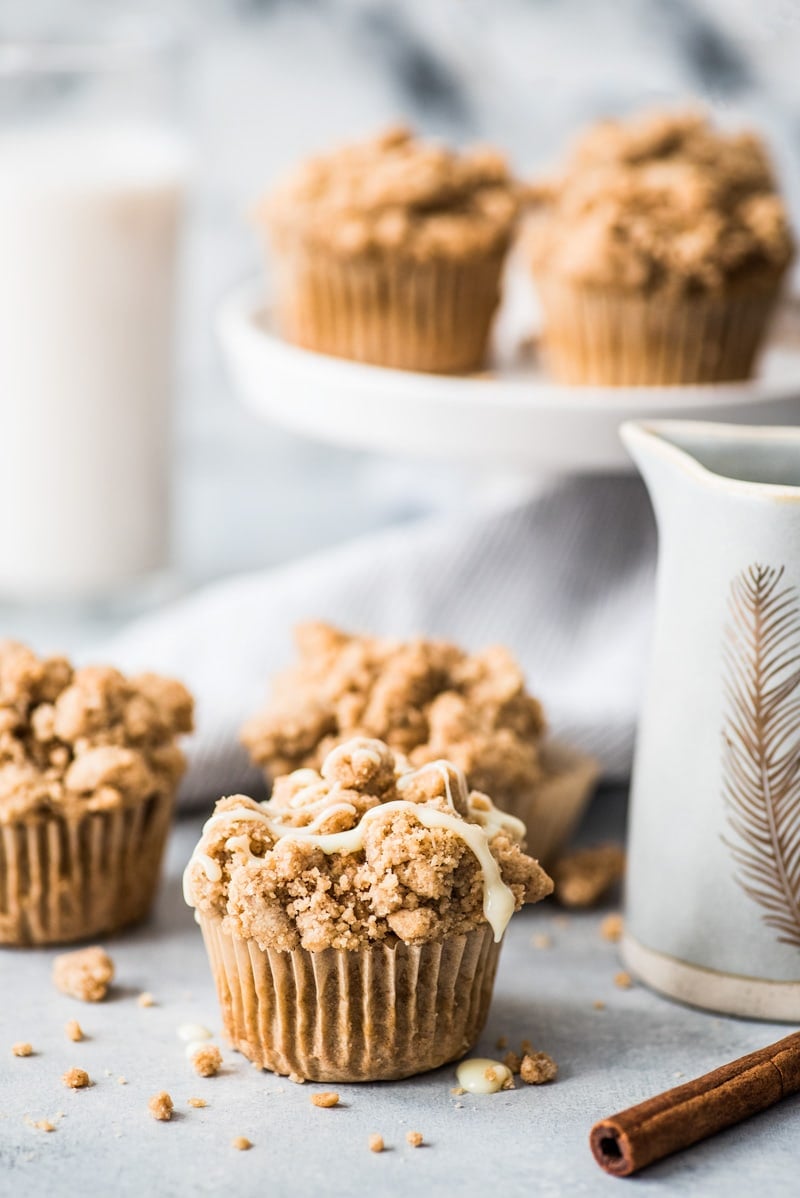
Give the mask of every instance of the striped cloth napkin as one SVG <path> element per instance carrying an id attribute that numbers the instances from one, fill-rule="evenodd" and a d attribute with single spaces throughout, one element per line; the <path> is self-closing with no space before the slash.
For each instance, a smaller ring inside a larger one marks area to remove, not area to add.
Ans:
<path id="1" fill-rule="evenodd" d="M 189 745 L 190 766 L 180 796 L 185 805 L 206 804 L 223 793 L 258 791 L 260 780 L 238 742 L 240 725 L 265 701 L 270 676 L 293 659 L 292 628 L 300 620 L 322 618 L 350 630 L 395 636 L 419 634 L 451 639 L 473 650 L 498 641 L 512 648 L 525 670 L 530 689 L 544 702 L 552 733 L 599 757 L 607 778 L 624 779 L 629 773 L 635 720 L 651 624 L 655 530 L 649 502 L 637 477 L 568 479 L 545 489 L 528 501 L 460 516 L 441 516 L 387 530 L 276 569 L 236 577 L 210 586 L 137 621 L 105 647 L 105 657 L 126 670 L 151 669 L 182 678 L 197 698 L 197 731 Z"/>

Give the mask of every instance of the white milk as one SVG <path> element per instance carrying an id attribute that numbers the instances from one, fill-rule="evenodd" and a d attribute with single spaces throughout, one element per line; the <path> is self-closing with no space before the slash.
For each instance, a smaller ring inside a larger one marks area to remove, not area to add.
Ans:
<path id="1" fill-rule="evenodd" d="M 112 591 L 125 582 L 166 565 L 168 533 L 168 448 L 174 294 L 184 167 L 179 145 L 157 130 L 124 127 L 82 131 L 11 132 L 0 135 L 0 598 L 90 597 Z"/>

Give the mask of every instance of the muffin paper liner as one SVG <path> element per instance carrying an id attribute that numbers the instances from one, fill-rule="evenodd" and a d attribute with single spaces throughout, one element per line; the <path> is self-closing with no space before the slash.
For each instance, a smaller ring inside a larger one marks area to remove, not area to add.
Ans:
<path id="1" fill-rule="evenodd" d="M 559 742 L 551 741 L 542 746 L 541 759 L 545 775 L 533 790 L 516 795 L 512 798 L 504 797 L 503 809 L 521 820 L 526 826 L 526 849 L 546 867 L 558 856 L 572 836 L 592 796 L 600 774 L 600 767 L 595 759 Z"/>
<path id="2" fill-rule="evenodd" d="M 491 324 L 500 296 L 500 279 L 504 255 L 499 253 L 457 261 L 438 259 L 418 261 L 400 256 L 345 259 L 299 247 L 276 257 L 277 320 L 282 335 L 289 341 L 311 350 L 366 363 L 426 372 L 467 372 L 482 368 Z"/>
<path id="3" fill-rule="evenodd" d="M 316 1081 L 353 1082 L 398 1079 L 433 1069 L 463 1056 L 477 1040 L 487 1017 L 500 949 L 488 925 L 440 942 L 411 947 L 402 942 L 372 945 L 356 951 L 336 950 L 279 952 L 227 934 L 221 916 L 198 915 L 217 987 L 225 1033 L 229 1043 L 259 1067 Z"/>
<path id="4" fill-rule="evenodd" d="M 0 944 L 19 946 L 67 943 L 108 933 L 145 918 L 154 899 L 173 806 L 173 796 L 156 796 L 126 809 L 86 813 L 75 817 L 51 813 L 0 824 Z"/>
<path id="5" fill-rule="evenodd" d="M 749 379 L 780 292 L 779 280 L 771 287 L 725 295 L 670 297 L 659 294 L 641 295 L 616 294 L 547 277 L 536 277 L 536 284 L 544 315 L 544 345 L 548 365 L 554 377 L 565 383 L 630 386 L 707 383 Z"/>

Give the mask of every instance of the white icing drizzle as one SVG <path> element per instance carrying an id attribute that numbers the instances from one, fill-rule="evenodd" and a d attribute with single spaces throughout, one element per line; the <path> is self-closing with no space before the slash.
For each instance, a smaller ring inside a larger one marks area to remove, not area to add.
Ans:
<path id="1" fill-rule="evenodd" d="M 470 1058 L 461 1062 L 457 1068 L 456 1075 L 459 1085 L 470 1093 L 481 1094 L 495 1093 L 499 1091 L 512 1080 L 513 1075 L 509 1067 L 501 1062 L 490 1059 L 476 1058 Z"/>
<path id="2" fill-rule="evenodd" d="M 463 771 L 447 761 L 435 761 L 400 776 L 395 784 L 400 792 L 422 773 L 434 769 L 441 773 L 451 813 L 424 804 L 402 799 L 379 804 L 365 812 L 353 828 L 337 832 L 323 833 L 318 830 L 332 815 L 343 812 L 354 815 L 356 808 L 349 802 L 329 804 L 306 826 L 298 827 L 273 816 L 267 803 L 257 807 L 237 807 L 213 814 L 204 826 L 203 837 L 221 822 L 252 821 L 264 823 L 273 838 L 310 844 L 327 854 L 360 852 L 364 847 L 366 831 L 370 824 L 390 814 L 408 813 L 428 829 L 442 828 L 460 837 L 477 859 L 483 874 L 483 912 L 494 933 L 494 940 L 499 943 L 516 906 L 513 893 L 503 880 L 499 866 L 489 848 L 490 841 L 500 831 L 507 831 L 516 839 L 522 839 L 525 830 L 522 822 L 500 811 L 487 799 L 488 806 L 470 800 Z M 190 874 L 195 863 L 201 865 L 209 881 L 218 882 L 223 875 L 219 862 L 196 849 L 183 876 L 184 896 L 188 905 L 195 906 L 190 891 Z M 453 800 L 451 785 L 453 777 L 475 823 L 471 823 L 460 816 Z M 365 739 L 356 746 L 359 752 L 369 752 L 376 767 L 381 764 L 381 754 L 371 748 L 375 743 Z M 225 847 L 230 850 L 250 848 L 247 834 L 228 838 Z M 354 742 L 349 742 L 332 752 L 353 751 Z M 323 766 L 323 773 L 331 758 L 331 753 Z"/>

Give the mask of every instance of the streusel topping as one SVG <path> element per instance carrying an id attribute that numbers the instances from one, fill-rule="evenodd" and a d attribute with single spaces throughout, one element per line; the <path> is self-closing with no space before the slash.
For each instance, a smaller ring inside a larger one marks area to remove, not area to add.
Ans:
<path id="1" fill-rule="evenodd" d="M 534 269 L 586 284 L 634 290 L 666 289 L 684 292 L 715 292 L 740 283 L 773 282 L 787 266 L 793 254 L 793 239 L 765 147 L 752 131 L 728 134 L 715 130 L 701 113 L 654 111 L 627 121 L 604 121 L 580 137 L 559 178 L 544 181 L 539 189 L 544 208 L 531 222 L 527 236 Z"/>
<path id="2" fill-rule="evenodd" d="M 185 758 L 175 743 L 176 735 L 192 729 L 193 702 L 187 690 L 178 682 L 147 673 L 130 679 L 109 666 L 74 669 L 64 657 L 40 658 L 22 644 L 0 641 L 0 822 L 10 822 L 28 815 L 77 808 L 82 811 L 100 811 L 138 802 L 173 789 L 184 770 Z"/>
<path id="3" fill-rule="evenodd" d="M 465 772 L 469 787 L 487 793 L 503 809 L 512 796 L 531 790 L 543 777 L 539 748 L 545 726 L 541 704 L 527 692 L 521 670 L 506 648 L 494 647 L 472 655 L 447 642 L 419 639 L 403 641 L 347 634 L 323 623 L 306 623 L 295 630 L 300 661 L 275 679 L 267 707 L 244 726 L 242 738 L 253 760 L 274 777 L 306 765 L 318 769 L 331 747 L 352 736 L 374 737 L 387 743 L 416 766 L 444 757 Z"/>
<path id="4" fill-rule="evenodd" d="M 301 242 L 352 259 L 372 253 L 397 251 L 421 259 L 435 257 L 458 258 L 506 249 L 520 208 L 522 189 L 512 180 L 503 156 L 489 147 L 478 147 L 460 154 L 434 143 L 418 141 L 407 128 L 398 126 L 364 142 L 343 146 L 328 154 L 312 158 L 301 165 L 264 200 L 257 215 L 265 219 L 277 247 Z"/>
<path id="5" fill-rule="evenodd" d="M 462 773 L 449 762 L 435 762 L 415 771 L 381 741 L 355 738 L 329 752 L 319 772 L 305 768 L 277 780 L 270 801 L 260 804 L 242 795 L 219 800 L 183 878 L 186 901 L 203 913 L 222 916 L 224 930 L 236 937 L 254 940 L 261 948 L 322 950 L 329 947 L 349 950 L 393 938 L 417 945 L 469 931 L 489 921 L 498 940 L 513 910 L 547 896 L 553 888 L 548 875 L 520 848 L 524 825 L 496 809 L 488 797 L 468 790 Z"/>

